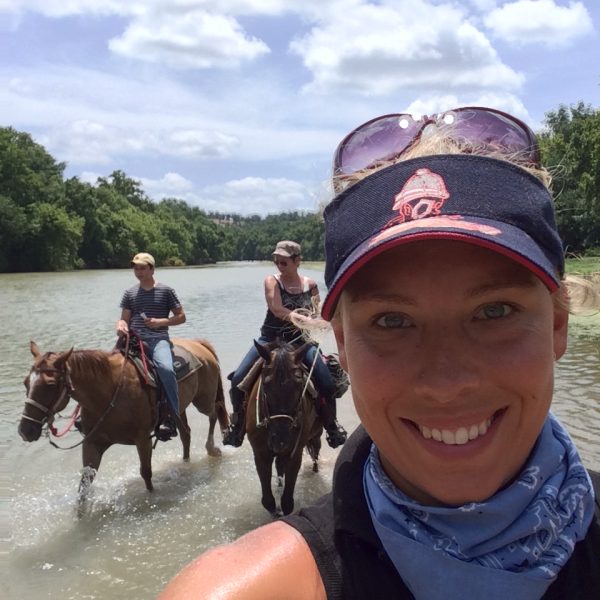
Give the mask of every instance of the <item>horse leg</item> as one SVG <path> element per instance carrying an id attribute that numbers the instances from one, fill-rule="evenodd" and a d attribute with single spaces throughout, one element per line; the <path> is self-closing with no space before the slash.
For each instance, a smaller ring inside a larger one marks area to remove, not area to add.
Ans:
<path id="1" fill-rule="evenodd" d="M 256 469 L 258 474 L 261 485 L 262 496 L 261 501 L 263 507 L 273 515 L 276 516 L 276 502 L 271 489 L 271 480 L 273 456 L 267 453 L 263 454 L 258 454 L 256 452 L 254 456 Z"/>
<path id="2" fill-rule="evenodd" d="M 84 441 L 82 445 L 82 460 L 83 468 L 78 491 L 78 515 L 80 518 L 83 514 L 89 491 L 101 462 L 103 454 L 110 444 L 102 444 Z"/>
<path id="3" fill-rule="evenodd" d="M 152 441 L 150 437 L 142 436 L 136 441 L 136 447 L 140 461 L 140 474 L 144 481 L 146 486 L 146 490 L 153 492 L 151 459 L 152 455 Z"/>
<path id="4" fill-rule="evenodd" d="M 209 456 L 217 457 L 222 455 L 221 449 L 215 446 L 214 439 L 214 432 L 217 420 L 217 415 L 215 410 L 209 417 L 209 429 L 206 443 L 205 447 Z"/>
<path id="5" fill-rule="evenodd" d="M 188 423 L 186 414 L 185 410 L 179 415 L 182 426 L 178 423 L 178 430 L 181 438 L 181 442 L 183 447 L 183 461 L 188 462 L 190 458 L 190 452 L 191 432 Z"/>
<path id="6" fill-rule="evenodd" d="M 277 456 L 275 459 L 275 463 L 277 476 L 277 487 L 279 488 L 283 487 L 284 478 L 286 462 L 288 457 Z"/>
<path id="7" fill-rule="evenodd" d="M 289 459 L 285 471 L 285 483 L 283 492 L 281 498 L 281 508 L 284 515 L 290 514 L 293 510 L 294 506 L 294 500 L 293 496 L 296 482 L 302 459 L 303 448 L 299 448 Z"/>
<path id="8" fill-rule="evenodd" d="M 307 444 L 307 450 L 313 462 L 313 466 L 312 470 L 316 473 L 319 471 L 318 460 L 320 452 L 321 446 L 321 438 L 322 432 L 317 435 L 309 440 Z"/>

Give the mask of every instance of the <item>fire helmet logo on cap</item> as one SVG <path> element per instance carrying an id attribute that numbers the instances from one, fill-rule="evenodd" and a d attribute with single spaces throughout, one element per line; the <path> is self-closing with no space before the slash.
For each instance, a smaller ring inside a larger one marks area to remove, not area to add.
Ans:
<path id="1" fill-rule="evenodd" d="M 446 185 L 442 177 L 426 168 L 421 168 L 416 171 L 406 182 L 402 189 L 394 198 L 393 210 L 398 211 L 398 216 L 390 221 L 389 226 L 427 217 L 439 215 L 443 205 L 450 195 L 447 190 Z"/>

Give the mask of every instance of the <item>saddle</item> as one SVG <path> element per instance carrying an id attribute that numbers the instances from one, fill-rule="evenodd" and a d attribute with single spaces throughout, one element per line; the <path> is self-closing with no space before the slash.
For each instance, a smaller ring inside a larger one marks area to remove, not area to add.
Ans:
<path id="1" fill-rule="evenodd" d="M 141 376 L 145 384 L 158 389 L 158 379 L 155 368 L 151 360 L 149 359 L 150 353 L 148 345 L 137 337 L 131 337 L 127 355 L 125 355 L 126 348 L 124 338 L 119 338 L 115 347 L 119 352 L 133 363 Z M 173 363 L 176 376 L 178 382 L 183 380 L 204 366 L 204 363 L 183 347 L 172 343 Z"/>

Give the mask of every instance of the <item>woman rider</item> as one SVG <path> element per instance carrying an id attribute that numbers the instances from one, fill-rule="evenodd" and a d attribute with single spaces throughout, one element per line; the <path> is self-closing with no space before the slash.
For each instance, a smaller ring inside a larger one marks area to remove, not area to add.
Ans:
<path id="1" fill-rule="evenodd" d="M 290 316 L 294 310 L 314 312 L 319 303 L 319 294 L 316 282 L 312 278 L 299 275 L 298 270 L 301 260 L 301 246 L 293 241 L 284 240 L 277 243 L 272 255 L 279 272 L 264 279 L 265 296 L 268 309 L 258 342 L 267 343 L 278 339 L 291 343 L 304 343 L 304 335 L 290 320 Z M 305 355 L 304 361 L 307 367 L 312 369 L 320 396 L 317 409 L 326 431 L 326 440 L 333 449 L 346 441 L 346 432 L 336 422 L 336 385 L 321 354 L 316 346 L 311 346 Z M 245 393 L 237 387 L 246 376 L 252 366 L 260 356 L 253 345 L 231 377 L 230 397 L 234 411 L 232 415 L 232 425 L 223 438 L 224 444 L 238 447 L 242 444 L 245 433 Z"/>
<path id="2" fill-rule="evenodd" d="M 517 118 L 491 109 L 470 106 L 416 121 L 409 115 L 387 115 L 365 123 L 343 139 L 334 158 L 337 196 L 325 210 L 327 295 L 321 313 L 333 326 L 341 362 L 351 378 L 353 399 L 361 424 L 345 445 L 336 463 L 332 492 L 314 506 L 254 530 L 233 543 L 202 554 L 169 585 L 160 600 L 201 598 L 278 600 L 365 599 L 381 598 L 439 600 L 476 599 L 600 599 L 600 509 L 591 479 L 568 432 L 550 411 L 553 393 L 554 364 L 566 351 L 571 286 L 564 277 L 563 251 L 533 132 Z M 590 306 L 599 307 L 598 295 L 589 289 Z"/>

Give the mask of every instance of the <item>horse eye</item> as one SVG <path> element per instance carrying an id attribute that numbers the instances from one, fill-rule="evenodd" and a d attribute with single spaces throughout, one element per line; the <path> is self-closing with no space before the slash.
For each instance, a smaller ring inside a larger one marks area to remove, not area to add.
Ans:
<path id="1" fill-rule="evenodd" d="M 264 383 L 271 383 L 273 380 L 273 376 L 271 375 L 266 375 L 263 380 Z"/>

